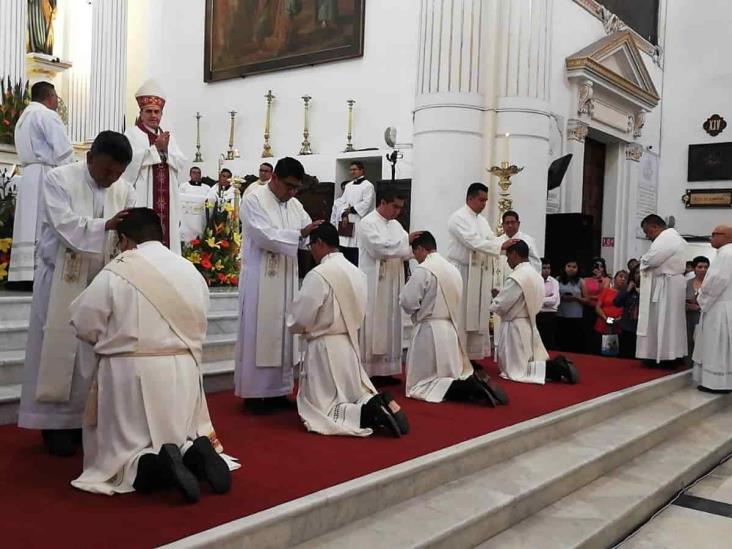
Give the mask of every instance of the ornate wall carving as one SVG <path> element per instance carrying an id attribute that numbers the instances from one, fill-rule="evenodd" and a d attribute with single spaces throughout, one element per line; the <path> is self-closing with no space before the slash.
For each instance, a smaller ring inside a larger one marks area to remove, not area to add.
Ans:
<path id="1" fill-rule="evenodd" d="M 625 154 L 627 159 L 632 161 L 639 162 L 643 154 L 643 147 L 638 143 L 629 143 L 626 147 Z"/>
<path id="2" fill-rule="evenodd" d="M 568 120 L 567 131 L 567 135 L 568 139 L 573 140 L 583 143 L 588 134 L 588 125 L 580 121 L 575 119 Z"/>

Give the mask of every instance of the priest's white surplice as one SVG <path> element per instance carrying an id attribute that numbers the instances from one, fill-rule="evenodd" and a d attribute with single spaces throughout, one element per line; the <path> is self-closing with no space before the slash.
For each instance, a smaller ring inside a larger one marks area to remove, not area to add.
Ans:
<path id="1" fill-rule="evenodd" d="M 57 113 L 39 102 L 32 102 L 22 112 L 15 129 L 15 147 L 22 166 L 22 179 L 17 189 L 11 256 L 8 277 L 8 281 L 32 281 L 34 277 L 34 245 L 40 236 L 42 220 L 40 201 L 41 186 L 46 174 L 53 168 L 72 161 L 73 149 L 67 136 L 65 126 Z"/>
<path id="2" fill-rule="evenodd" d="M 402 312 L 399 306 L 399 294 L 404 284 L 404 273 L 403 262 L 412 255 L 409 243 L 409 236 L 397 220 L 387 220 L 376 210 L 363 218 L 358 227 L 359 257 L 359 267 L 368 277 L 368 304 L 366 316 L 360 335 L 360 341 L 363 366 L 369 376 L 380 376 L 397 375 L 401 373 L 402 342 Z"/>
<path id="3" fill-rule="evenodd" d="M 297 249 L 303 243 L 300 231 L 312 221 L 297 198 L 281 203 L 267 186 L 243 198 L 240 208 L 240 217 L 246 237 L 244 241 L 240 281 L 240 325 L 235 354 L 235 389 L 237 396 L 245 398 L 261 398 L 287 395 L 293 390 L 293 369 L 294 339 L 286 327 L 286 310 L 292 301 L 297 290 L 298 278 Z"/>
<path id="4" fill-rule="evenodd" d="M 462 339 L 469 358 L 479 360 L 490 354 L 489 309 L 492 298 L 491 292 L 493 287 L 493 267 L 499 258 L 501 242 L 497 239 L 486 218 L 465 205 L 451 215 L 448 221 L 448 258 L 458 269 L 462 278 L 463 296 L 459 321 Z"/>
<path id="5" fill-rule="evenodd" d="M 490 310 L 501 318 L 497 336 L 497 359 L 501 372 L 501 377 L 514 381 L 527 383 L 544 384 L 546 375 L 546 361 L 548 357 L 537 328 L 535 318 L 540 309 L 544 296 L 544 280 L 528 262 L 522 262 L 511 272 L 499 294 L 494 298 Z"/>
<path id="6" fill-rule="evenodd" d="M 726 244 L 720 248 L 705 277 L 697 298 L 702 312 L 700 321 L 698 325 L 693 357 L 694 365 L 694 378 L 696 383 L 709 389 L 722 390 L 732 390 L 732 244 Z"/>
<path id="7" fill-rule="evenodd" d="M 125 135 L 129 140 L 133 150 L 133 158 L 122 177 L 135 186 L 138 197 L 138 206 L 153 208 L 153 166 L 162 162 L 161 156 L 155 145 L 150 145 L 148 136 L 138 127 L 133 125 L 125 131 Z M 185 179 L 185 172 L 189 163 L 178 146 L 173 134 L 171 132 L 166 159 L 169 176 L 169 235 L 171 251 L 180 254 L 180 217 L 181 209 L 180 205 L 179 188 L 181 184 Z"/>
<path id="8" fill-rule="evenodd" d="M 205 227 L 205 205 L 207 193 L 197 191 L 198 187 L 187 184 L 181 186 L 180 200 L 181 208 L 181 225 L 180 234 L 181 242 L 186 243 L 201 236 Z"/>
<path id="9" fill-rule="evenodd" d="M 403 310 L 411 316 L 414 328 L 406 362 L 406 395 L 411 398 L 433 402 L 441 402 L 453 381 L 468 378 L 474 371 L 462 348 L 459 336 L 457 318 L 461 309 L 463 281 L 457 268 L 434 251 L 415 269 L 400 295 L 400 304 Z"/>
<path id="10" fill-rule="evenodd" d="M 36 429 L 65 429 L 81 427 L 83 412 L 90 381 L 87 365 L 95 360 L 93 351 L 88 344 L 76 342 L 68 324 L 68 314 L 59 310 L 55 321 L 49 319 L 49 305 L 62 295 L 64 278 L 85 277 L 79 282 L 85 287 L 114 254 L 115 233 L 105 230 L 105 222 L 120 210 L 135 205 L 136 195 L 131 186 L 120 179 L 107 189 L 100 188 L 90 176 L 85 161 L 51 170 L 44 181 L 42 195 L 43 219 L 41 236 L 38 243 L 38 260 L 26 349 L 18 426 Z M 61 336 L 60 345 L 69 345 L 74 359 L 73 368 L 65 382 L 71 384 L 68 398 L 38 399 L 40 375 L 41 381 L 54 371 L 41 368 L 46 364 L 52 369 L 57 365 L 43 361 L 44 339 L 50 334 L 63 333 L 67 327 L 71 333 Z M 63 268 L 63 277 L 56 276 L 56 270 Z M 80 263 L 86 265 L 84 271 L 80 270 Z"/>
<path id="11" fill-rule="evenodd" d="M 331 223 L 337 227 L 343 214 L 351 208 L 355 209 L 355 213 L 349 213 L 348 218 L 349 222 L 354 223 L 354 232 L 352 236 L 339 236 L 341 246 L 354 248 L 358 247 L 357 227 L 360 223 L 361 219 L 374 210 L 375 204 L 375 193 L 373 184 L 365 178 L 360 178 L 347 183 L 341 196 L 335 199 L 332 210 L 331 219 Z"/>
<path id="12" fill-rule="evenodd" d="M 298 383 L 297 403 L 299 415 L 308 430 L 328 435 L 368 436 L 373 429 L 360 427 L 361 407 L 377 392 L 361 366 L 358 345 L 357 332 L 365 314 L 367 295 L 366 277 L 360 270 L 345 259 L 341 253 L 331 253 L 323 258 L 320 265 L 307 274 L 300 289 L 291 306 L 287 319 L 288 328 L 294 333 L 302 334 L 307 342 L 302 368 Z"/>
<path id="13" fill-rule="evenodd" d="M 95 391 L 90 395 L 84 427 L 84 472 L 71 484 L 79 489 L 108 495 L 133 491 L 139 457 L 147 453 L 157 453 L 164 443 L 176 444 L 183 454 L 198 436 L 208 436 L 216 446 L 217 440 L 210 422 L 199 364 L 189 348 L 150 299 L 168 299 L 173 295 L 179 306 L 183 295 L 185 310 L 186 335 L 199 355 L 206 331 L 206 316 L 209 304 L 209 291 L 206 283 L 191 263 L 165 248 L 161 242 L 141 243 L 136 250 L 125 252 L 111 262 L 143 259 L 142 266 L 135 264 L 135 269 L 144 269 L 147 277 L 156 277 L 171 294 L 147 296 L 148 288 L 142 291 L 126 278 L 107 268 L 100 273 L 70 307 L 71 321 L 79 338 L 91 345 L 100 359 L 90 373 L 96 380 Z"/>
<path id="14" fill-rule="evenodd" d="M 687 355 L 687 344 L 685 310 L 686 283 L 684 278 L 686 242 L 674 228 L 663 230 L 652 243 L 647 253 L 640 258 L 641 282 L 636 351 L 636 358 L 660 361 L 681 358 Z"/>
<path id="15" fill-rule="evenodd" d="M 221 189 L 218 183 L 215 183 L 210 189 L 207 194 L 207 199 L 210 203 L 221 202 L 219 203 L 228 202 L 233 203 L 235 199 L 236 191 L 235 187 L 233 185 L 229 185 L 226 189 Z"/>

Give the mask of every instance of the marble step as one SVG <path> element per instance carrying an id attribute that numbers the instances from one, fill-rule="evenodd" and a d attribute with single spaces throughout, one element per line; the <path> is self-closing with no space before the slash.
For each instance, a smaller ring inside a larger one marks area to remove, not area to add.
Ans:
<path id="1" fill-rule="evenodd" d="M 383 510 L 371 516 L 303 544 L 300 548 L 361 547 L 471 547 L 484 541 L 631 460 L 689 427 L 697 424 L 720 409 L 725 400 L 688 388 L 657 399 L 643 407 L 638 407 L 575 433 L 555 440 L 536 449 L 510 458 L 500 463 L 442 486 L 422 496 Z"/>
<path id="2" fill-rule="evenodd" d="M 663 442 L 647 452 L 619 467 L 478 546 L 478 549 L 522 549 L 526 547 L 541 547 L 545 549 L 562 549 L 570 547 L 609 547 L 621 541 L 684 488 L 711 469 L 732 452 L 732 410 L 729 397 L 725 397 L 727 406 L 701 423 L 688 428 L 676 438 Z"/>
<path id="3" fill-rule="evenodd" d="M 454 508 L 471 508 L 466 514 L 481 524 L 484 517 L 479 517 L 493 498 L 494 514 L 500 511 L 505 524 L 493 523 L 494 533 L 509 526 L 514 512 L 507 501 L 536 493 L 553 500 L 592 480 L 614 465 L 614 461 L 630 459 L 696 417 L 713 411 L 705 409 L 714 405 L 703 400 L 691 409 L 683 403 L 691 377 L 690 372 L 682 372 L 580 403 L 329 488 L 173 543 L 170 547 L 290 547 L 307 541 L 310 548 L 322 544 L 336 547 L 404 547 L 414 545 L 404 539 L 405 532 L 432 531 L 435 509 L 420 510 L 417 506 L 426 501 L 440 505 L 436 494 L 459 487 L 444 503 L 447 516 L 456 521 Z M 562 437 L 571 448 L 570 438 L 581 434 L 586 438 L 581 452 L 564 454 L 554 446 Z M 566 460 L 568 464 L 548 477 L 548 484 L 537 479 L 535 466 L 554 467 Z M 628 441 L 623 439 L 623 421 L 640 422 L 641 430 L 631 422 Z M 505 495 L 499 493 L 490 484 L 512 482 L 514 487 L 504 486 Z M 465 480 L 488 476 L 487 487 Z M 655 409 L 652 425 L 644 419 L 647 409 Z M 617 446 L 610 450 L 604 449 L 602 435 Z M 374 537 L 358 538 L 371 527 L 376 528 Z M 506 470 L 506 463 L 516 463 L 518 475 Z M 595 433 L 596 441 L 588 433 L 602 425 L 606 433 Z M 517 515 L 511 521 L 517 522 L 526 516 Z M 407 513 L 395 519 L 400 509 Z M 366 528 L 358 533 L 348 528 Z M 472 545 L 490 537 L 486 535 Z"/>

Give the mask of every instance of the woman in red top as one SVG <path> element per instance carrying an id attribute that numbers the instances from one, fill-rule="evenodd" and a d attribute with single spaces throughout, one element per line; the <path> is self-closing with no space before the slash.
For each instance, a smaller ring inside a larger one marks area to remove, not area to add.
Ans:
<path id="1" fill-rule="evenodd" d="M 594 330 L 594 326 L 597 314 L 595 310 L 600 293 L 606 288 L 610 287 L 610 280 L 607 274 L 605 260 L 601 257 L 595 257 L 592 262 L 592 275 L 581 279 L 581 293 L 583 305 L 583 321 L 587 352 L 592 353 L 599 348 L 596 344 L 597 339 Z"/>
<path id="2" fill-rule="evenodd" d="M 623 311 L 623 307 L 615 306 L 613 302 L 618 292 L 623 290 L 626 286 L 628 281 L 628 273 L 623 270 L 616 272 L 613 281 L 613 287 L 609 287 L 603 288 L 597 298 L 597 302 L 595 307 L 596 317 L 593 336 L 595 340 L 593 346 L 594 351 L 600 354 L 602 334 L 620 334 L 620 321 Z"/>

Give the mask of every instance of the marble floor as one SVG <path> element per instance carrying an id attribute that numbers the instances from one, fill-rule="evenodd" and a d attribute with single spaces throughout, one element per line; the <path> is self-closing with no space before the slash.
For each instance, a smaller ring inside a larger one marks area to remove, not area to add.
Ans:
<path id="1" fill-rule="evenodd" d="M 728 459 L 698 481 L 618 547 L 622 549 L 673 549 L 677 548 L 714 549 L 732 547 L 732 459 Z"/>

